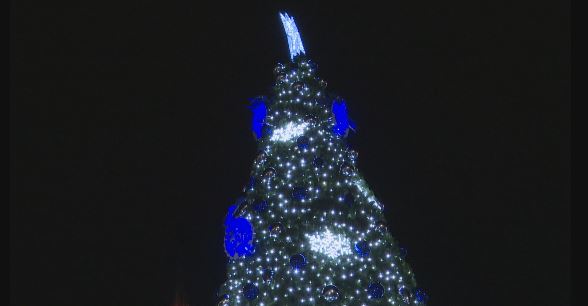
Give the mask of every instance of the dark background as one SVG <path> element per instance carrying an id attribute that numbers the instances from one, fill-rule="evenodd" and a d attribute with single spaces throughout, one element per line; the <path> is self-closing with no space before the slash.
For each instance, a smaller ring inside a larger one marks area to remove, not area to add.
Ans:
<path id="1" fill-rule="evenodd" d="M 408 261 L 431 298 L 429 305 L 570 305 L 570 183 L 569 5 L 567 1 L 399 1 L 383 6 L 365 1 L 294 4 L 275 1 L 205 4 L 198 1 L 94 1 L 90 4 L 22 0 L 11 2 L 10 61 L 10 279 L 11 305 L 171 305 L 178 291 L 193 305 L 212 305 L 226 272 L 222 221 L 229 205 L 239 196 L 257 151 L 249 126 L 248 97 L 270 93 L 275 62 L 288 60 L 287 44 L 277 12 L 283 8 L 295 17 L 308 55 L 318 64 L 318 73 L 328 81 L 328 89 L 346 98 L 359 130 L 349 140 L 359 153 L 359 168 L 384 205 L 393 235 L 408 249 Z"/>

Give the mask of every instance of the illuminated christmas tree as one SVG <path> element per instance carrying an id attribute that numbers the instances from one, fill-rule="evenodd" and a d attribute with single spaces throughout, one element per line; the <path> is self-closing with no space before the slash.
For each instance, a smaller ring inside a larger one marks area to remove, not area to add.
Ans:
<path id="1" fill-rule="evenodd" d="M 225 249 L 229 258 L 228 278 L 219 291 L 219 305 L 397 305 L 426 304 L 427 296 L 416 284 L 414 276 L 404 259 L 405 253 L 388 232 L 382 205 L 376 198 L 356 168 L 357 153 L 347 146 L 346 136 L 354 127 L 348 116 L 345 100 L 331 97 L 325 92 L 326 82 L 316 76 L 316 65 L 308 59 L 294 20 L 286 14 L 280 14 L 287 35 L 290 52 L 290 63 L 275 66 L 276 82 L 271 98 L 258 97 L 250 101 L 253 114 L 252 129 L 258 142 L 259 154 L 253 164 L 250 182 L 241 198 L 230 208 L 225 220 Z"/>

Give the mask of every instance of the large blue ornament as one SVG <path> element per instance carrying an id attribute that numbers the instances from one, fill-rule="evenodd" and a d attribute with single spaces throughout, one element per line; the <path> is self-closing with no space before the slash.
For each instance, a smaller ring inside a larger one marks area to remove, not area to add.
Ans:
<path id="1" fill-rule="evenodd" d="M 297 186 L 299 187 L 294 187 L 292 191 L 292 197 L 296 200 L 300 201 L 305 199 L 307 197 L 307 193 L 305 188 L 303 187 Z"/>
<path id="2" fill-rule="evenodd" d="M 306 259 L 303 254 L 297 254 L 290 257 L 290 264 L 292 268 L 296 270 L 304 268 L 306 265 L 307 264 Z"/>
<path id="3" fill-rule="evenodd" d="M 356 253 L 361 257 L 365 257 L 369 256 L 370 252 L 370 250 L 369 243 L 366 241 L 361 241 L 356 243 L 354 248 Z"/>
<path id="4" fill-rule="evenodd" d="M 373 299 L 379 299 L 383 297 L 384 293 L 384 287 L 379 283 L 373 283 L 369 285 L 367 290 L 368 292 L 368 298 Z"/>
<path id="5" fill-rule="evenodd" d="M 265 118 L 267 114 L 267 107 L 263 98 L 259 97 L 250 100 L 251 104 L 249 107 L 253 114 L 252 121 L 252 129 L 258 139 L 262 137 L 262 129 L 264 125 Z"/>
<path id="6" fill-rule="evenodd" d="M 414 290 L 414 298 L 415 302 L 419 303 L 423 303 L 423 304 L 427 302 L 429 298 L 425 291 L 422 289 L 418 288 Z"/>
<path id="7" fill-rule="evenodd" d="M 347 206 L 352 206 L 354 204 L 355 200 L 354 194 L 352 192 L 348 192 L 344 195 L 343 200 L 344 204 L 349 205 Z"/>
<path id="8" fill-rule="evenodd" d="M 254 253 L 255 251 L 253 240 L 254 233 L 252 224 L 246 219 L 242 217 L 236 217 L 233 215 L 238 205 L 234 205 L 229 208 L 229 210 L 225 220 L 225 236 L 224 241 L 225 251 L 228 256 L 232 258 L 238 258 L 245 257 Z"/>
<path id="9" fill-rule="evenodd" d="M 272 269 L 268 268 L 264 269 L 262 274 L 262 278 L 264 282 L 271 282 L 274 275 L 274 271 Z"/>
<path id="10" fill-rule="evenodd" d="M 322 158 L 318 156 L 314 157 L 313 161 L 313 165 L 318 168 L 321 168 L 323 166 L 324 162 Z"/>
<path id="11" fill-rule="evenodd" d="M 345 101 L 339 99 L 333 100 L 332 108 L 332 112 L 335 118 L 335 124 L 333 127 L 333 132 L 337 135 L 342 136 L 346 136 L 350 127 L 353 131 L 355 128 L 355 124 L 350 120 L 348 116 L 347 109 Z"/>
<path id="12" fill-rule="evenodd" d="M 400 296 L 405 304 L 409 304 L 412 302 L 413 298 L 413 294 L 409 289 L 405 287 L 402 287 L 398 289 L 398 292 Z"/>
<path id="13" fill-rule="evenodd" d="M 310 140 L 309 139 L 307 136 L 303 135 L 297 138 L 297 145 L 300 150 L 308 149 Z"/>
<path id="14" fill-rule="evenodd" d="M 243 294 L 247 300 L 253 300 L 257 298 L 259 291 L 259 290 L 255 284 L 249 283 L 243 287 Z"/>
<path id="15" fill-rule="evenodd" d="M 339 289 L 334 285 L 327 285 L 329 286 L 325 286 L 322 291 L 322 294 L 324 298 L 327 302 L 331 302 L 336 301 L 339 297 Z"/>

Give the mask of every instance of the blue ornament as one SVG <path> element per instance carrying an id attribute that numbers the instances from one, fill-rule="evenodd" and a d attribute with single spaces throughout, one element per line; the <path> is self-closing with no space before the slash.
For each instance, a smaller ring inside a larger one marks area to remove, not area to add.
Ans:
<path id="1" fill-rule="evenodd" d="M 296 186 L 298 187 L 294 187 L 292 191 L 292 198 L 299 201 L 303 200 L 307 197 L 307 193 L 305 188 L 304 187 Z"/>
<path id="2" fill-rule="evenodd" d="M 343 137 L 347 135 L 349 127 L 353 130 L 355 129 L 355 125 L 349 118 L 347 113 L 347 109 L 345 101 L 339 99 L 333 100 L 332 108 L 332 112 L 335 118 L 335 124 L 333 127 L 333 132 L 337 135 Z"/>
<path id="3" fill-rule="evenodd" d="M 284 226 L 280 223 L 279 222 L 271 225 L 268 229 L 270 232 L 270 236 L 275 238 L 279 236 L 284 230 Z"/>
<path id="4" fill-rule="evenodd" d="M 381 220 L 379 221 L 377 221 L 374 226 L 377 231 L 382 234 L 387 232 L 387 226 L 385 221 Z"/>
<path id="5" fill-rule="evenodd" d="M 262 175 L 264 179 L 269 179 L 273 178 L 276 174 L 276 170 L 272 167 L 269 167 L 265 169 Z"/>
<path id="6" fill-rule="evenodd" d="M 234 217 L 233 214 L 236 209 L 236 205 L 229 207 L 229 211 L 225 220 L 225 236 L 224 241 L 225 251 L 228 256 L 232 258 L 239 258 L 248 256 L 254 254 L 255 250 L 253 242 L 253 237 L 254 233 L 252 224 L 246 219 L 242 217 Z"/>
<path id="7" fill-rule="evenodd" d="M 343 200 L 343 201 L 346 205 L 350 206 L 354 204 L 355 198 L 352 192 L 348 192 L 344 195 Z"/>
<path id="8" fill-rule="evenodd" d="M 365 257 L 369 256 L 370 252 L 370 250 L 369 243 L 366 241 L 361 241 L 356 243 L 354 248 L 356 253 L 361 257 Z"/>
<path id="9" fill-rule="evenodd" d="M 259 290 L 255 284 L 249 283 L 243 287 L 243 294 L 247 300 L 253 300 L 257 298 L 259 291 Z"/>
<path id="10" fill-rule="evenodd" d="M 340 170 L 343 175 L 347 176 L 351 176 L 353 173 L 353 166 L 346 162 L 344 162 L 341 166 Z"/>
<path id="11" fill-rule="evenodd" d="M 292 268 L 296 270 L 304 268 L 306 265 L 307 264 L 306 259 L 303 254 L 297 254 L 290 257 L 290 264 Z"/>
<path id="12" fill-rule="evenodd" d="M 322 291 L 322 294 L 324 298 L 327 302 L 331 302 L 336 301 L 339 297 L 339 290 L 336 286 L 332 285 L 327 285 L 329 286 L 325 286 Z"/>
<path id="13" fill-rule="evenodd" d="M 318 168 L 321 168 L 323 166 L 324 162 L 322 158 L 317 156 L 313 160 L 313 165 Z"/>
<path id="14" fill-rule="evenodd" d="M 373 299 L 379 299 L 383 297 L 384 293 L 384 288 L 381 284 L 376 282 L 369 285 L 367 290 L 368 292 L 368 298 Z"/>
<path id="15" fill-rule="evenodd" d="M 297 91 L 302 91 L 304 88 L 304 82 L 298 81 L 293 84 L 293 88 Z"/>
<path id="16" fill-rule="evenodd" d="M 260 213 L 264 212 L 267 208 L 268 206 L 267 201 L 263 200 L 259 200 L 253 203 L 253 209 L 259 213 Z"/>
<path id="17" fill-rule="evenodd" d="M 308 137 L 303 135 L 297 138 L 297 145 L 300 150 L 307 149 L 308 149 L 310 140 L 309 139 Z"/>
<path id="18" fill-rule="evenodd" d="M 274 272 L 272 269 L 267 268 L 265 269 L 264 269 L 262 274 L 262 278 L 264 282 L 271 282 L 272 278 L 273 278 Z"/>
<path id="19" fill-rule="evenodd" d="M 414 298 L 417 303 L 423 303 L 423 304 L 427 302 L 429 298 L 425 291 L 422 289 L 418 288 L 414 290 Z"/>
<path id="20" fill-rule="evenodd" d="M 409 304 L 412 302 L 413 296 L 412 292 L 407 288 L 406 287 L 402 287 L 398 289 L 399 293 L 400 296 L 405 304 Z"/>
<path id="21" fill-rule="evenodd" d="M 230 301 L 230 298 L 228 294 L 225 294 L 221 296 L 217 305 L 218 306 L 228 306 Z"/>
<path id="22" fill-rule="evenodd" d="M 252 123 L 252 129 L 257 139 L 262 138 L 262 128 L 264 125 L 265 118 L 267 114 L 267 107 L 263 98 L 258 97 L 256 98 L 250 99 L 251 103 L 249 107 L 253 114 Z"/>

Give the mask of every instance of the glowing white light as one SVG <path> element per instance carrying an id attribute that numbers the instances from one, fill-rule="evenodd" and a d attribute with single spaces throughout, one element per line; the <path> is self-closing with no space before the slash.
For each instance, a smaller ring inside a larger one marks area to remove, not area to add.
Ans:
<path id="1" fill-rule="evenodd" d="M 299 32 L 293 18 L 286 13 L 280 13 L 281 20 L 283 24 L 287 36 L 290 54 L 292 61 L 295 56 L 301 53 L 305 55 L 305 52 Z"/>
<path id="2" fill-rule="evenodd" d="M 275 141 L 280 141 L 284 142 L 300 136 L 304 133 L 308 125 L 306 122 L 298 124 L 291 122 L 284 126 L 273 131 L 273 133 L 270 140 Z"/>
<path id="3" fill-rule="evenodd" d="M 312 235 L 308 235 L 311 250 L 316 252 L 321 253 L 331 258 L 335 258 L 342 255 L 346 255 L 351 254 L 350 240 L 342 235 L 336 235 L 332 233 L 327 229 L 325 232 Z"/>

